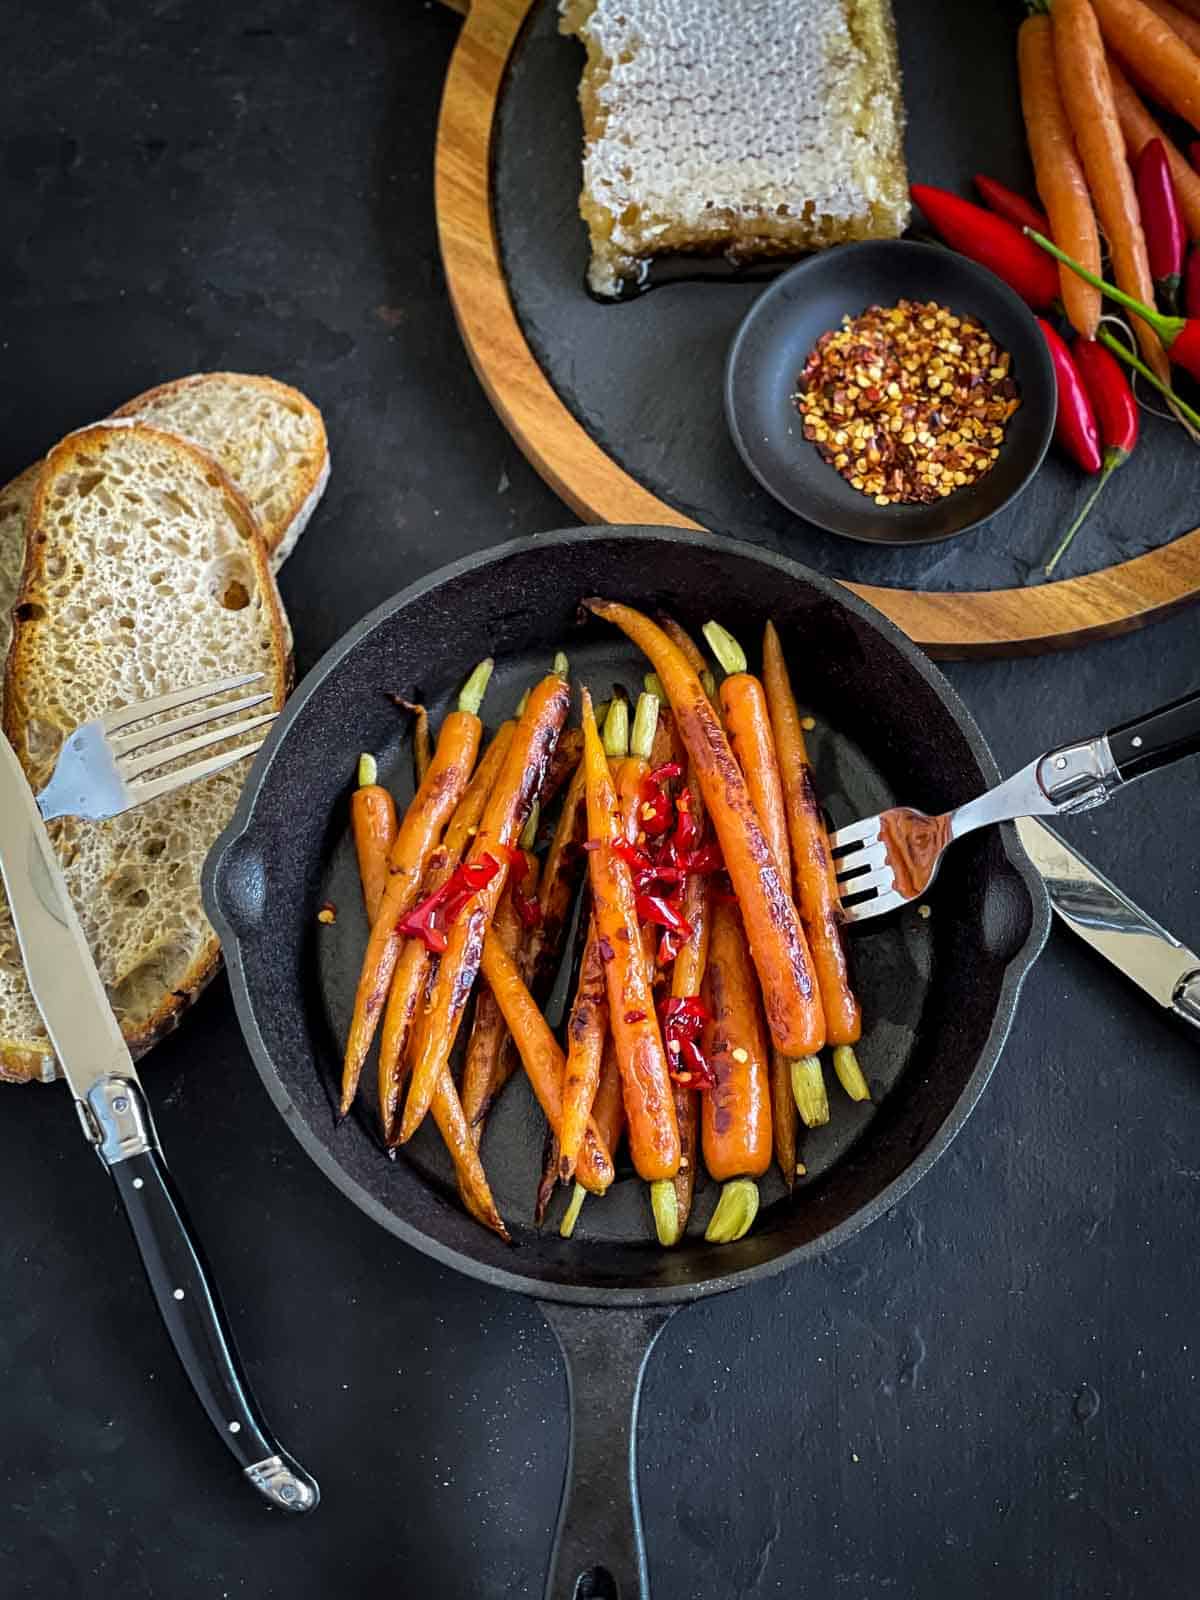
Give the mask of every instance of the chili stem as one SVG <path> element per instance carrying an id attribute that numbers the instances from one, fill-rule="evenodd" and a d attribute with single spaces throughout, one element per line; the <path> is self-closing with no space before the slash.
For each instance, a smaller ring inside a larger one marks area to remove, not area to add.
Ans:
<path id="1" fill-rule="evenodd" d="M 713 654 L 725 673 L 729 676 L 746 673 L 747 669 L 747 659 L 744 651 L 736 639 L 718 622 L 711 620 L 703 625 L 702 632 Z"/>
<path id="2" fill-rule="evenodd" d="M 835 1047 L 833 1051 L 833 1065 L 838 1078 L 843 1088 L 851 1100 L 858 1102 L 870 1100 L 870 1090 L 860 1067 L 853 1047 L 846 1045 Z"/>
<path id="3" fill-rule="evenodd" d="M 559 1227 L 560 1236 L 566 1239 L 571 1238 L 583 1204 L 588 1192 L 580 1183 L 576 1182 L 573 1191 L 572 1196 Z"/>
<path id="4" fill-rule="evenodd" d="M 1044 567 L 1044 575 L 1049 577 L 1086 519 L 1114 469 L 1120 465 L 1125 458 L 1124 452 L 1111 449 L 1105 451 L 1103 467 L 1098 481 L 1070 526 Z"/>
<path id="5" fill-rule="evenodd" d="M 759 1190 L 756 1182 L 749 1178 L 738 1178 L 725 1183 L 705 1235 L 706 1242 L 721 1244 L 735 1242 L 747 1233 L 755 1220 L 759 1206 Z"/>
<path id="6" fill-rule="evenodd" d="M 1200 413 L 1185 402 L 1146 365 L 1137 354 L 1123 343 L 1102 324 L 1097 333 L 1097 340 L 1142 376 L 1165 397 L 1168 401 L 1192 427 L 1200 429 Z"/>
<path id="7" fill-rule="evenodd" d="M 800 1117 L 806 1127 L 811 1128 L 824 1125 L 829 1122 L 830 1110 L 821 1063 L 817 1055 L 793 1059 L 790 1063 L 790 1074 L 793 1097 Z"/>
<path id="8" fill-rule="evenodd" d="M 629 753 L 633 758 L 649 761 L 658 721 L 660 701 L 654 694 L 647 692 L 639 696 L 629 742 Z"/>
<path id="9" fill-rule="evenodd" d="M 1168 347 L 1184 325 L 1183 319 L 1164 316 L 1154 309 L 1089 271 L 1037 230 L 1025 228 L 1024 233 L 1043 249 L 1072 270 L 1081 278 L 1136 314 L 1153 329 Z"/>
<path id="10" fill-rule="evenodd" d="M 486 658 L 478 664 L 464 684 L 458 697 L 457 710 L 478 717 L 484 696 L 494 669 L 494 659 Z"/>
<path id="11" fill-rule="evenodd" d="M 375 757 L 370 752 L 363 752 L 360 756 L 357 769 L 357 783 L 360 788 L 374 787 L 378 780 L 378 769 Z"/>
<path id="12" fill-rule="evenodd" d="M 667 1249 L 678 1243 L 682 1235 L 679 1213 L 678 1200 L 673 1179 L 659 1179 L 650 1184 L 650 1196 L 656 1231 L 660 1245 Z"/>

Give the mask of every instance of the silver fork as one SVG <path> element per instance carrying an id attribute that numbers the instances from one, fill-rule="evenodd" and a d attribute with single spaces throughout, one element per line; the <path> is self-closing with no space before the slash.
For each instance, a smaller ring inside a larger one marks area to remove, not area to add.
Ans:
<path id="1" fill-rule="evenodd" d="M 998 786 L 954 810 L 934 816 L 901 806 L 841 828 L 829 837 L 845 919 L 854 923 L 879 916 L 921 896 L 932 882 L 946 848 L 954 840 L 987 825 L 1016 818 L 1082 812 L 1106 801 L 1116 788 L 1200 751 L 1200 691 L 1196 691 L 1094 738 L 1048 751 Z"/>
<path id="2" fill-rule="evenodd" d="M 163 714 L 264 680 L 261 671 L 195 685 L 121 708 L 76 728 L 65 740 L 51 778 L 35 799 L 44 820 L 67 816 L 98 820 L 110 818 L 222 770 L 258 750 L 278 712 L 273 710 L 227 725 L 215 726 L 238 713 L 247 712 L 272 698 L 268 689 L 191 711 L 165 722 L 146 722 Z M 260 736 L 231 750 L 222 751 L 156 777 L 150 776 L 161 767 L 220 743 L 252 733 Z M 186 740 L 178 737 L 200 727 L 209 730 Z M 139 723 L 148 723 L 128 733 L 121 732 Z"/>

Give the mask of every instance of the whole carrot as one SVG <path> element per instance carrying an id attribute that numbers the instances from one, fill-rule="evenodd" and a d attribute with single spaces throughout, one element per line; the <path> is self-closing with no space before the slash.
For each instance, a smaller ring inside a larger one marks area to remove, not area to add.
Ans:
<path id="1" fill-rule="evenodd" d="M 499 1082 L 505 1043 L 509 1037 L 508 1029 L 495 997 L 485 983 L 478 994 L 463 1067 L 461 1097 L 475 1143 L 479 1144 L 488 1112 L 503 1084 Z M 526 931 L 510 887 L 501 897 L 492 924 L 493 931 L 505 953 L 514 959 L 519 958 Z M 536 871 L 536 858 L 527 857 L 527 871 Z"/>
<path id="2" fill-rule="evenodd" d="M 620 1074 L 613 1041 L 610 1033 L 605 1041 L 600 1077 L 593 1105 L 592 1116 L 599 1133 L 609 1151 L 615 1156 L 626 1124 Z M 566 1239 L 572 1236 L 587 1191 L 578 1179 L 559 1228 L 560 1235 Z"/>
<path id="3" fill-rule="evenodd" d="M 464 1204 L 472 1215 L 508 1242 L 509 1236 L 494 1202 L 479 1155 L 472 1140 L 469 1127 L 448 1068 L 444 1067 L 440 1075 L 433 1094 L 431 1112 L 454 1166 Z"/>
<path id="4" fill-rule="evenodd" d="M 560 1134 L 562 1113 L 562 1081 L 565 1062 L 563 1053 L 512 959 L 503 950 L 491 932 L 483 940 L 482 969 L 510 1027 L 533 1091 L 555 1135 Z M 579 1180 L 589 1192 L 603 1193 L 613 1181 L 612 1157 L 593 1120 L 589 1117 L 576 1168 Z"/>
<path id="5" fill-rule="evenodd" d="M 581 965 L 576 993 L 567 1025 L 567 1049 L 562 1092 L 563 1108 L 559 1144 L 559 1178 L 568 1183 L 573 1176 L 584 1132 L 598 1086 L 609 1019 L 604 963 L 600 954 L 599 938 L 593 920 Z"/>
<path id="6" fill-rule="evenodd" d="M 1145 241 L 1096 11 L 1089 0 L 1053 0 L 1052 16 L 1057 79 L 1099 221 L 1107 241 L 1117 285 L 1133 297 L 1152 304 L 1154 292 Z M 1135 331 L 1148 364 L 1164 383 L 1169 381 L 1169 365 L 1161 344 L 1150 324 L 1135 318 Z"/>
<path id="7" fill-rule="evenodd" d="M 1193 54 L 1200 54 L 1200 20 L 1169 0 L 1142 0 L 1147 8 L 1153 12 L 1183 40 Z"/>
<path id="8" fill-rule="evenodd" d="M 451 817 L 470 778 L 483 730 L 478 713 L 494 664 L 488 658 L 475 669 L 460 693 L 457 709 L 445 718 L 429 771 L 411 803 L 396 836 L 388 861 L 389 877 L 370 934 L 357 989 L 352 1020 L 344 1058 L 340 1112 L 345 1115 L 353 1101 L 361 1072 L 385 1004 L 403 941 L 395 925 L 410 910 L 416 898 L 429 857 Z"/>
<path id="9" fill-rule="evenodd" d="M 584 770 L 580 761 L 571 777 L 541 875 L 538 896 L 540 919 L 529 940 L 529 975 L 531 988 L 536 997 L 544 1000 L 551 989 L 578 884 L 583 874 L 585 855 L 583 848 L 587 827 Z"/>
<path id="10" fill-rule="evenodd" d="M 700 649 L 692 637 L 675 618 L 664 612 L 658 612 L 657 617 L 658 624 L 682 653 L 688 664 L 698 677 L 707 695 L 711 698 L 715 695 L 716 687 L 714 676 Z M 647 683 L 646 688 L 661 700 L 665 697 Z"/>
<path id="11" fill-rule="evenodd" d="M 432 965 L 433 952 L 424 940 L 412 937 L 405 942 L 391 984 L 381 1032 L 378 1066 L 378 1091 L 381 1122 L 389 1146 L 397 1144 L 396 1116 L 404 1074 L 406 1047 L 411 1039 L 417 1007 L 425 998 Z M 478 764 L 440 844 L 430 857 L 426 878 L 422 885 L 428 897 L 444 891 L 471 842 L 514 735 L 515 723 L 508 720 L 500 726 Z"/>
<path id="12" fill-rule="evenodd" d="M 708 622 L 702 631 L 725 675 L 720 687 L 719 701 L 732 748 L 746 780 L 754 806 L 784 882 L 791 882 L 791 856 L 784 792 L 765 690 L 761 680 L 748 672 L 745 654 L 737 640 L 717 622 Z M 779 1050 L 772 1049 L 770 1067 L 772 1115 L 776 1160 L 787 1188 L 794 1186 L 796 1161 L 796 1107 L 792 1093 L 790 1061 Z"/>
<path id="13" fill-rule="evenodd" d="M 760 1013 L 758 989 L 739 912 L 732 902 L 719 901 L 714 905 L 704 992 L 710 1016 L 704 1031 L 704 1051 L 717 1081 L 701 1098 L 702 1145 L 706 1169 L 724 1187 L 705 1236 L 709 1242 L 726 1243 L 742 1237 L 752 1224 L 758 1208 L 757 1179 L 766 1172 L 772 1157 L 771 1100 L 767 1071 L 767 1041 Z"/>
<path id="14" fill-rule="evenodd" d="M 397 704 L 412 714 L 414 719 L 412 737 L 414 775 L 418 786 L 423 782 L 432 760 L 432 749 L 429 718 L 427 709 L 423 704 L 410 701 L 396 694 L 394 699 Z"/>
<path id="15" fill-rule="evenodd" d="M 1156 139 L 1162 141 L 1188 235 L 1191 240 L 1200 240 L 1200 176 L 1150 113 L 1138 94 L 1110 55 L 1108 59 L 1108 70 L 1116 109 L 1129 160 L 1133 164 L 1147 144 Z"/>
<path id="16" fill-rule="evenodd" d="M 1142 0 L 1089 0 L 1105 41 L 1159 102 L 1175 112 L 1194 127 L 1200 128 L 1200 59 L 1176 31 Z M 1060 0 L 1053 0 L 1056 19 Z"/>
<path id="17" fill-rule="evenodd" d="M 1059 91 L 1052 22 L 1045 13 L 1029 16 L 1018 30 L 1018 62 L 1022 110 L 1039 194 L 1050 218 L 1046 232 L 1072 254 L 1099 272 L 1101 256 L 1099 236 L 1087 179 L 1077 153 L 1073 131 Z M 1085 338 L 1094 337 L 1101 310 L 1100 295 L 1066 268 L 1059 268 L 1059 286 L 1066 314 L 1073 327 Z"/>
<path id="18" fill-rule="evenodd" d="M 425 1114 L 443 1065 L 448 1062 L 479 967 L 484 941 L 508 877 L 509 852 L 525 824 L 569 708 L 570 690 L 565 678 L 553 671 L 532 690 L 468 856 L 468 864 L 494 864 L 493 874 L 451 928 L 430 993 L 426 1032 L 413 1070 L 401 1125 L 401 1143 L 412 1137 Z"/>
<path id="19" fill-rule="evenodd" d="M 769 621 L 764 631 L 763 676 L 785 790 L 794 882 L 821 987 L 828 1042 L 836 1047 L 834 1061 L 840 1077 L 849 1069 L 846 1053 L 861 1036 L 861 1012 L 851 986 L 842 938 L 840 898 L 826 830 L 815 790 L 801 722 L 777 630 Z"/>
<path id="20" fill-rule="evenodd" d="M 680 1152 L 668 1066 L 654 1005 L 653 990 L 643 956 L 634 885 L 628 865 L 613 849 L 622 840 L 617 798 L 607 758 L 595 722 L 590 694 L 582 692 L 589 833 L 597 846 L 589 852 L 589 875 L 601 958 L 604 963 L 611 1025 L 622 1077 L 631 1153 L 636 1170 L 647 1181 L 672 1177 L 678 1169 Z"/>
<path id="21" fill-rule="evenodd" d="M 378 784 L 377 764 L 373 755 L 364 752 L 360 757 L 357 772 L 357 787 L 351 799 L 351 823 L 368 921 L 373 922 L 383 896 L 388 874 L 388 858 L 398 830 L 395 803 L 389 791 Z"/>
<path id="22" fill-rule="evenodd" d="M 582 734 L 579 728 L 571 728 L 563 731 L 546 773 L 540 800 L 543 811 L 547 810 L 564 785 L 578 769 L 582 758 Z"/>
<path id="23" fill-rule="evenodd" d="M 789 1056 L 809 1056 L 821 1047 L 826 1032 L 812 961 L 789 889 L 780 877 L 736 759 L 700 680 L 668 636 L 644 615 L 622 604 L 593 599 L 585 603 L 593 612 L 621 628 L 649 657 L 667 696 L 693 767 L 746 923 L 752 954 L 761 984 L 768 1025 L 776 1046 Z"/>

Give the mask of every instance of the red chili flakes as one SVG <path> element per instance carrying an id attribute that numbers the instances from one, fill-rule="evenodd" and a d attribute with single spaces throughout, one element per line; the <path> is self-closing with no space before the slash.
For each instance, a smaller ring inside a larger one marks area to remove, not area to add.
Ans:
<path id="1" fill-rule="evenodd" d="M 615 952 L 611 943 L 605 935 L 599 935 L 597 942 L 597 948 L 601 959 L 606 963 L 611 962 L 615 956 Z"/>
<path id="2" fill-rule="evenodd" d="M 624 1021 L 628 1024 L 634 1024 L 646 1020 L 647 1014 L 644 1010 L 629 1010 L 624 1013 Z"/>
<path id="3" fill-rule="evenodd" d="M 322 904 L 317 914 L 317 919 L 321 924 L 330 925 L 336 922 L 337 916 L 336 908 L 332 902 L 327 901 Z"/>
<path id="4" fill-rule="evenodd" d="M 937 303 L 902 300 L 894 307 L 875 306 L 820 336 L 800 375 L 795 403 L 804 421 L 804 435 L 850 484 L 882 506 L 894 503 L 931 503 L 983 478 L 997 461 L 1007 422 L 1022 403 L 1010 372 L 1011 358 L 973 318 L 956 315 Z"/>

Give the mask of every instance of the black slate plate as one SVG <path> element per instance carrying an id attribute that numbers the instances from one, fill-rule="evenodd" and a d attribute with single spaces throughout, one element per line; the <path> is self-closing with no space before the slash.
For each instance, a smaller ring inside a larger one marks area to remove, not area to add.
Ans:
<path id="1" fill-rule="evenodd" d="M 1055 378 L 1045 341 L 1030 310 L 993 274 L 951 251 L 908 241 L 873 241 L 815 255 L 788 270 L 760 295 L 732 341 L 725 376 L 725 413 L 733 441 L 747 467 L 770 494 L 799 516 L 831 532 L 876 545 L 912 545 L 951 539 L 997 513 L 1025 489 L 1044 458 L 1053 431 L 1056 408 Z M 1021 404 L 1008 423 L 996 463 L 980 480 L 930 504 L 892 504 L 881 508 L 841 476 L 803 436 L 803 423 L 796 406 L 797 376 L 821 335 L 866 305 L 891 305 L 902 299 L 937 302 L 976 320 L 1010 356 Z"/>
<path id="2" fill-rule="evenodd" d="M 581 134 L 576 92 L 583 53 L 576 42 L 557 35 L 554 0 L 541 0 L 514 53 L 497 116 L 493 158 L 494 207 L 502 255 L 516 313 L 533 352 L 564 403 L 619 465 L 662 499 L 708 527 L 737 535 L 850 581 L 949 591 L 1019 586 L 1038 565 L 1053 535 L 1067 526 L 1087 486 L 1079 473 L 1052 449 L 1030 489 L 999 515 L 953 542 L 917 548 L 888 549 L 850 544 L 798 519 L 771 498 L 742 464 L 728 436 L 723 413 L 723 366 L 736 328 L 763 288 L 762 282 L 670 284 L 625 304 L 600 306 L 583 292 L 588 242 L 577 212 Z M 910 177 L 970 194 L 971 174 L 981 172 L 1033 194 L 1017 92 L 1014 42 L 1021 9 L 1000 0 L 894 0 L 909 120 L 907 147 Z M 1055 576 L 1070 577 L 1144 553 L 1195 526 L 1200 455 L 1177 426 L 1147 415 L 1139 451 L 1115 477 Z"/>

